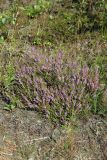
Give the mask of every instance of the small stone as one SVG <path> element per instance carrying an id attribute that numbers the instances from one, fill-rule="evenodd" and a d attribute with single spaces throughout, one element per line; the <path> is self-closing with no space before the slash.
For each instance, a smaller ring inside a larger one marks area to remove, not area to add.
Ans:
<path id="1" fill-rule="evenodd" d="M 1 112 L 0 114 L 0 124 L 2 124 L 5 120 L 5 118 Z"/>
<path id="2" fill-rule="evenodd" d="M 55 141 L 59 140 L 61 136 L 61 134 L 60 130 L 56 128 L 56 130 L 55 128 L 52 135 L 52 139 Z"/>
<path id="3" fill-rule="evenodd" d="M 31 154 L 30 155 L 28 160 L 35 160 L 35 153 L 33 153 Z"/>
<path id="4" fill-rule="evenodd" d="M 3 136 L 2 138 L 0 134 L 0 148 L 4 147 L 3 146 L 4 141 L 3 140 Z"/>

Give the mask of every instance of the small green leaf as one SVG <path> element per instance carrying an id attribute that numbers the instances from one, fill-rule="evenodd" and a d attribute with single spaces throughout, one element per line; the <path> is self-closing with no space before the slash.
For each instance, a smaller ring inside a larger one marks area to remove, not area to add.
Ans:
<path id="1" fill-rule="evenodd" d="M 1 45 L 4 41 L 4 37 L 2 36 L 0 36 L 0 43 Z"/>
<path id="2" fill-rule="evenodd" d="M 2 23 L 5 24 L 6 22 L 6 18 L 2 18 Z"/>
<path id="3" fill-rule="evenodd" d="M 14 109 L 16 106 L 13 104 L 7 104 L 4 106 L 4 110 L 10 111 Z"/>
<path id="4" fill-rule="evenodd" d="M 11 109 L 10 104 L 6 104 L 4 107 L 4 110 L 10 111 Z"/>
<path id="5" fill-rule="evenodd" d="M 107 11 L 107 4 L 105 4 L 105 8 Z"/>

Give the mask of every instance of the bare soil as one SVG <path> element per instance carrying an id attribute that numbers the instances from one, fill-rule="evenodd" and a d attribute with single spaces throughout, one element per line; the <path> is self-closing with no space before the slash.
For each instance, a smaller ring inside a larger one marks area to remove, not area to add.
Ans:
<path id="1" fill-rule="evenodd" d="M 63 129 L 61 128 L 56 128 L 47 120 L 43 118 L 34 111 L 25 110 L 19 109 L 18 108 L 11 112 L 6 112 L 8 111 L 3 110 L 3 105 L 1 102 L 0 109 L 0 160 L 107 160 L 107 119 L 105 118 L 101 118 L 97 116 L 94 116 L 91 118 L 86 122 L 78 120 L 70 125 L 69 127 Z"/>

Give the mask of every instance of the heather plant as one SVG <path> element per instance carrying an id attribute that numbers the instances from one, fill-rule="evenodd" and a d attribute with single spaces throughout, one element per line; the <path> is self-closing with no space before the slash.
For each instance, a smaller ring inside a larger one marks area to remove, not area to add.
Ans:
<path id="1" fill-rule="evenodd" d="M 67 57 L 64 53 L 60 51 L 58 54 L 54 55 L 49 55 L 38 53 L 35 49 L 33 57 L 29 57 L 28 53 L 23 58 L 18 61 L 17 62 L 19 67 L 17 67 L 16 72 L 16 84 L 18 84 L 14 86 L 14 95 L 18 95 L 17 96 L 23 104 L 30 107 L 30 108 L 34 108 L 39 111 L 43 113 L 54 122 L 65 123 L 73 116 L 82 112 L 86 110 L 90 112 L 93 110 L 93 104 L 91 100 L 90 102 L 90 98 L 92 101 L 92 97 L 97 97 L 100 90 L 100 84 L 99 71 L 97 65 L 93 68 L 90 67 L 86 64 L 82 64 L 77 60 L 75 58 L 73 62 L 72 58 L 74 57 Z M 97 105 L 98 102 L 94 101 L 94 113 L 97 113 L 98 110 Z"/>

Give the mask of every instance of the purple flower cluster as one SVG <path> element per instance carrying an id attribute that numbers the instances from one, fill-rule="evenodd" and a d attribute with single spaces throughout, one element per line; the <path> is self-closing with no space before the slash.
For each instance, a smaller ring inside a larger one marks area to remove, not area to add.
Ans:
<path id="1" fill-rule="evenodd" d="M 17 71 L 18 86 L 18 90 L 19 90 L 18 94 L 21 99 L 21 101 L 25 104 L 30 107 L 35 107 L 39 110 L 43 112 L 48 117 L 55 121 L 56 119 L 60 121 L 58 122 L 64 123 L 75 113 L 77 113 L 81 111 L 85 108 L 89 109 L 90 111 L 90 106 L 88 98 L 89 98 L 89 95 L 94 95 L 97 90 L 98 90 L 100 86 L 99 79 L 99 73 L 98 68 L 89 68 L 87 64 L 83 65 L 76 60 L 66 56 L 67 55 L 60 51 L 58 54 L 54 55 L 39 54 L 35 52 L 32 59 L 29 55 L 27 60 L 26 57 L 23 61 L 19 62 L 20 66 Z"/>

